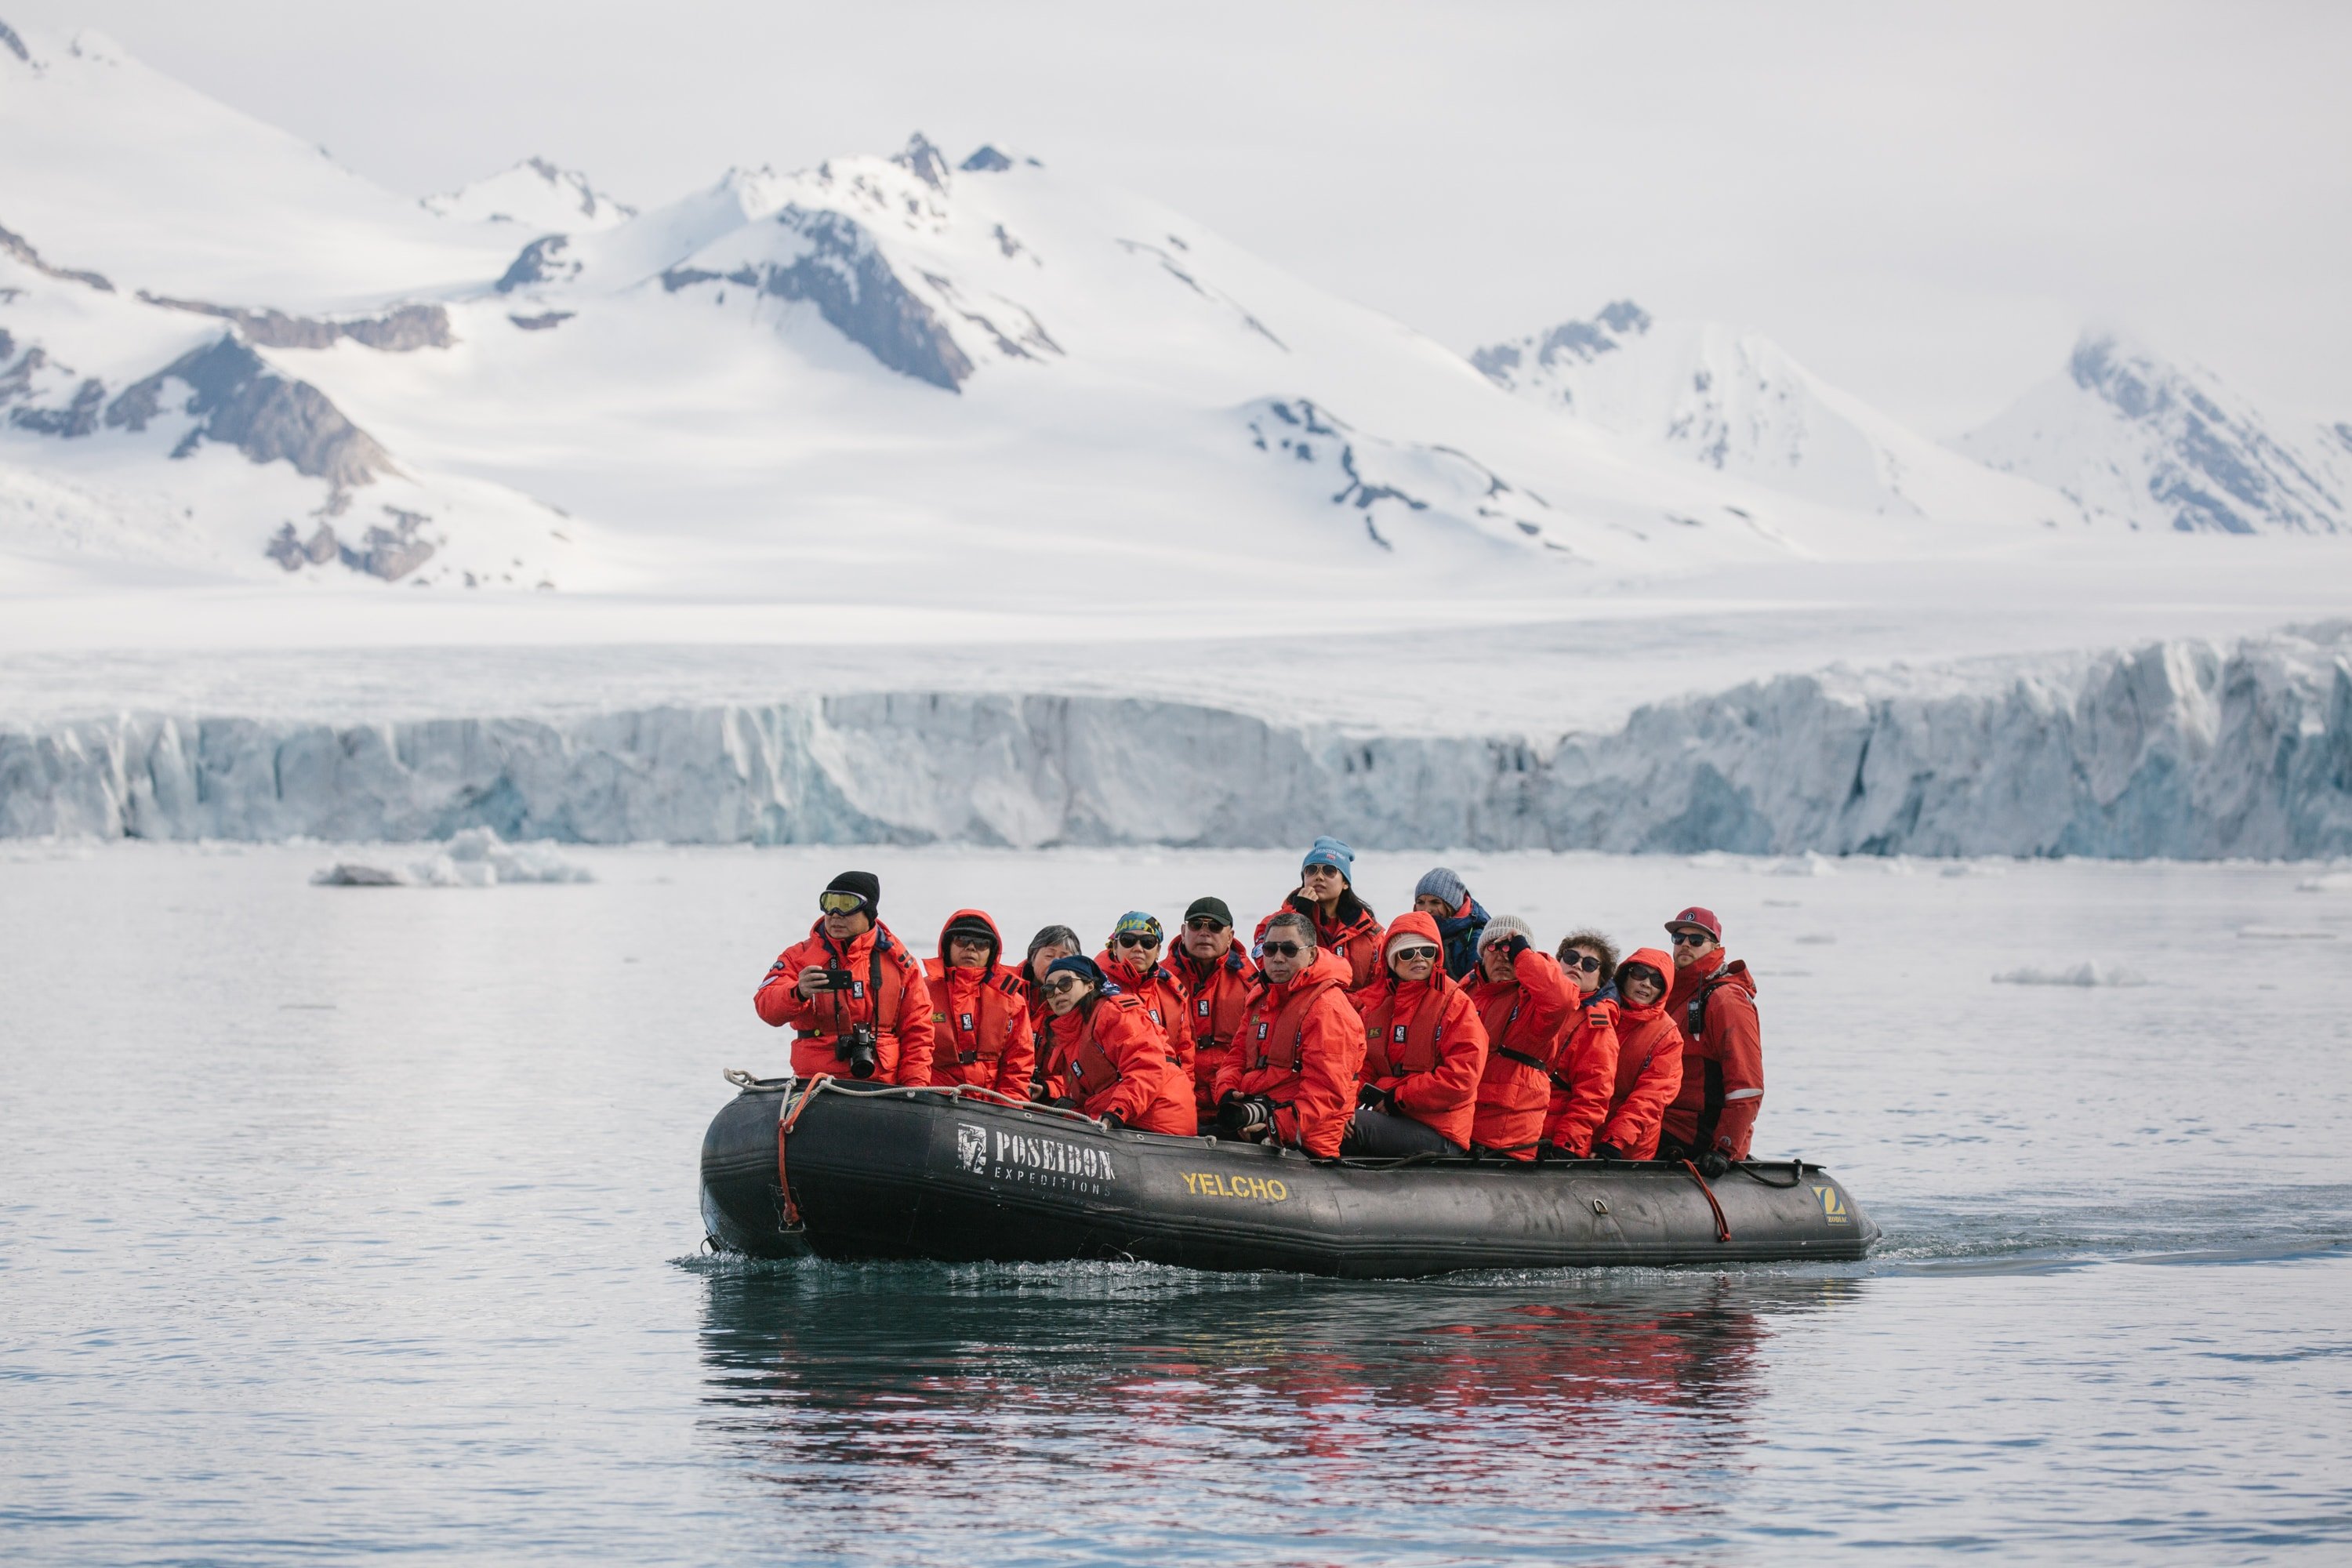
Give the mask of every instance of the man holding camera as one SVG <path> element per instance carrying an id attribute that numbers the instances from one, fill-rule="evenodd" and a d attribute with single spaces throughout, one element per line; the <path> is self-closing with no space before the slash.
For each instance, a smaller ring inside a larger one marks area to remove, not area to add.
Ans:
<path id="1" fill-rule="evenodd" d="M 807 938 L 782 952 L 755 994 L 755 1010 L 771 1026 L 793 1026 L 792 1072 L 802 1079 L 823 1074 L 884 1084 L 920 1086 L 929 1083 L 934 1047 L 930 998 L 921 966 L 878 919 L 879 879 L 868 872 L 850 871 L 835 878 L 819 898 L 820 917 Z"/>
<path id="2" fill-rule="evenodd" d="M 1320 1158 L 1336 1156 L 1355 1109 L 1360 1071 L 1366 1049 L 1362 1021 L 1347 995 L 1350 965 L 1334 952 L 1318 952 L 1317 927 L 1307 914 L 1286 909 L 1270 918 L 1263 929 L 1261 972 L 1265 984 L 1255 993 L 1232 1054 L 1216 1079 L 1219 1135 L 1252 1142 L 1272 1139 Z"/>

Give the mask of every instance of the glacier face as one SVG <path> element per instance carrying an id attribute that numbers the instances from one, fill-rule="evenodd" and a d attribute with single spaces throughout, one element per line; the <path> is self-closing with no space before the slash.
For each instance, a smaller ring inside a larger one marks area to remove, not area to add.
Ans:
<path id="1" fill-rule="evenodd" d="M 2220 646 L 2185 641 L 2063 661 L 1880 675 L 1795 675 L 1638 710 L 1620 731 L 1540 742 L 1511 737 L 1381 737 L 1157 700 L 1002 694 L 869 694 L 757 705 L 651 708 L 555 720 L 508 717 L 344 724 L 148 715 L 0 730 L 0 834 L 417 841 L 485 826 L 510 840 L 1272 847 L 1332 831 L 1365 847 L 1591 848 L 1619 851 L 2306 858 L 2352 853 L 2352 624 Z"/>

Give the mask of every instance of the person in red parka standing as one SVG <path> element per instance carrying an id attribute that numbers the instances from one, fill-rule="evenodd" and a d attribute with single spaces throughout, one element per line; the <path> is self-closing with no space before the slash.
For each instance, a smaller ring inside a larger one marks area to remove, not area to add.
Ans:
<path id="1" fill-rule="evenodd" d="M 1024 1101 L 1029 1098 L 1034 1064 L 1034 1032 L 1019 971 L 998 963 L 1003 948 L 1001 934 L 991 918 L 979 910 L 956 910 L 940 931 L 938 958 L 925 961 L 924 973 L 931 1002 L 934 1047 L 929 1082 L 935 1086 L 963 1085 L 992 1089 Z"/>
<path id="2" fill-rule="evenodd" d="M 1112 1125 L 1190 1137 L 1196 1122 L 1186 1078 L 1168 1058 L 1165 1037 L 1138 1001 L 1107 987 L 1101 969 L 1090 960 L 1074 955 L 1055 962 L 1044 985 L 1049 1014 L 1046 1023 L 1046 1080 L 1055 1104 L 1082 1110 Z"/>
<path id="3" fill-rule="evenodd" d="M 928 1085 L 933 1049 L 930 1001 L 922 969 L 887 928 L 878 924 L 878 877 L 851 870 L 834 879 L 819 898 L 820 918 L 804 940 L 783 951 L 755 994 L 755 1011 L 770 1026 L 793 1027 L 791 1066 L 795 1077 L 806 1079 L 822 1073 L 905 1086 Z M 870 1058 L 860 1041 L 865 1033 L 872 1034 Z"/>
<path id="4" fill-rule="evenodd" d="M 1606 1119 L 1591 1139 L 1590 1154 L 1599 1159 L 1644 1161 L 1656 1157 L 1663 1115 L 1680 1087 L 1684 1060 L 1681 1036 L 1665 1006 L 1673 960 L 1658 949 L 1640 949 L 1630 955 L 1617 968 L 1616 1032 L 1618 1042 L 1615 1088 Z"/>
<path id="5" fill-rule="evenodd" d="M 1365 1047 L 1356 1109 L 1343 1149 L 1349 1154 L 1379 1157 L 1464 1152 L 1473 1135 L 1474 1101 L 1488 1050 L 1487 1032 L 1471 996 L 1446 973 L 1439 924 L 1431 915 L 1417 910 L 1400 916 L 1388 929 L 1384 943 L 1388 976 L 1349 997 L 1363 1021 Z"/>
<path id="6" fill-rule="evenodd" d="M 1347 999 L 1349 966 L 1336 955 L 1318 951 L 1314 922 L 1303 912 L 1278 912 L 1262 928 L 1260 962 L 1265 984 L 1252 1001 L 1234 1055 L 1216 1079 L 1220 1135 L 1257 1142 L 1271 1138 L 1320 1158 L 1336 1156 L 1352 1114 L 1365 1045 L 1361 1020 Z"/>
<path id="7" fill-rule="evenodd" d="M 1685 1040 L 1685 1060 L 1680 1091 L 1665 1114 L 1661 1158 L 1691 1160 L 1706 1176 L 1718 1176 L 1747 1156 L 1764 1090 L 1756 982 L 1743 962 L 1726 963 L 1720 921 L 1710 910 L 1692 906 L 1667 921 L 1676 971 L 1667 1006 Z"/>
<path id="8" fill-rule="evenodd" d="M 1258 977 L 1257 967 L 1236 942 L 1230 908 L 1220 899 L 1203 896 L 1187 908 L 1183 931 L 1167 964 L 1184 990 L 1186 1013 L 1192 1041 L 1196 1107 L 1205 1132 L 1213 1125 L 1215 1077 L 1233 1054 L 1234 1043 Z"/>
<path id="9" fill-rule="evenodd" d="M 1378 982 L 1384 974 L 1382 929 L 1376 916 L 1352 889 L 1353 851 L 1338 838 L 1318 836 L 1302 861 L 1300 886 L 1286 900 L 1285 908 L 1311 919 L 1319 952 L 1344 961 L 1350 970 L 1347 990 L 1354 993 Z M 1255 939 L 1262 943 L 1273 915 L 1258 926 Z"/>
<path id="10" fill-rule="evenodd" d="M 1160 958 L 1162 930 L 1156 917 L 1141 910 L 1131 910 L 1118 918 L 1105 950 L 1094 959 L 1108 983 L 1140 1004 L 1163 1037 L 1170 1059 L 1180 1067 L 1188 1083 L 1193 1072 L 1193 1047 L 1181 981 Z"/>
<path id="11" fill-rule="evenodd" d="M 1613 945 L 1597 931 L 1580 930 L 1563 939 L 1558 954 L 1563 972 L 1579 994 L 1560 1049 L 1544 1132 L 1547 1152 L 1580 1159 L 1589 1157 L 1595 1132 L 1607 1119 L 1616 1091 L 1618 1053 L 1616 994 L 1613 984 L 1617 954 Z"/>
<path id="12" fill-rule="evenodd" d="M 1485 1024 L 1491 1047 L 1477 1089 L 1471 1141 L 1478 1148 L 1520 1160 L 1534 1160 L 1539 1146 L 1568 1023 L 1578 995 L 1556 960 L 1534 946 L 1525 921 L 1507 915 L 1491 919 L 1478 939 L 1479 969 L 1469 993 Z"/>

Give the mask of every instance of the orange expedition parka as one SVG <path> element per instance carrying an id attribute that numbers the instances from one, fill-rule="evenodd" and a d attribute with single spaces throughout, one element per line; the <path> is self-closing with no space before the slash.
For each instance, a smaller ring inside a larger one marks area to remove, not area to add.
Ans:
<path id="1" fill-rule="evenodd" d="M 847 1078 L 847 1063 L 835 1052 L 836 1042 L 858 1022 L 873 1023 L 877 1031 L 877 1081 L 918 1087 L 929 1084 L 933 1048 L 931 1002 L 922 969 L 887 926 L 877 924 L 842 947 L 830 942 L 820 918 L 807 938 L 782 952 L 755 994 L 755 1011 L 769 1025 L 794 1028 L 790 1064 L 794 1076 L 804 1079 L 822 1073 Z M 845 969 L 851 976 L 851 989 L 803 997 L 796 988 L 801 970 L 813 965 Z"/>
<path id="2" fill-rule="evenodd" d="M 1498 983 L 1486 978 L 1481 964 L 1468 989 L 1485 1024 L 1492 1046 L 1477 1089 L 1471 1139 L 1481 1147 L 1531 1161 L 1539 1144 L 1569 1019 L 1580 994 L 1554 957 L 1531 946 L 1519 952 L 1512 963 L 1513 982 Z"/>
<path id="3" fill-rule="evenodd" d="M 1221 960 L 1203 967 L 1180 950 L 1167 964 L 1182 986 L 1192 1046 L 1197 1109 L 1204 1117 L 1213 1111 L 1215 1078 L 1233 1053 L 1233 1044 L 1247 1009 L 1250 995 L 1258 980 L 1258 970 L 1237 940 Z"/>
<path id="4" fill-rule="evenodd" d="M 1620 995 L 1614 1004 L 1618 1048 L 1615 1087 L 1605 1121 L 1592 1137 L 1591 1143 L 1607 1143 L 1627 1159 L 1646 1160 L 1655 1157 L 1665 1107 L 1674 1100 L 1682 1082 L 1683 1046 L 1665 997 L 1647 1007 L 1637 1007 Z M 1642 949 L 1627 956 L 1618 967 L 1641 962 L 1656 969 L 1661 975 L 1672 975 L 1672 958 L 1658 949 Z"/>
<path id="5" fill-rule="evenodd" d="M 1046 1018 L 1047 1080 L 1054 1096 L 1073 1099 L 1088 1116 L 1118 1115 L 1123 1124 L 1144 1131 L 1192 1136 L 1198 1124 L 1183 1072 L 1169 1059 L 1165 1037 L 1135 997 L 1106 991 L 1066 1015 Z"/>
<path id="6" fill-rule="evenodd" d="M 1732 1160 L 1746 1160 L 1764 1090 L 1756 982 L 1743 962 L 1727 962 L 1719 947 L 1677 973 L 1666 1005 L 1685 1041 L 1681 1089 L 1665 1112 L 1664 1132 L 1688 1149 L 1720 1153 Z"/>
<path id="7" fill-rule="evenodd" d="M 1234 1052 L 1217 1077 L 1214 1094 L 1220 1103 L 1227 1092 L 1266 1097 L 1274 1102 L 1276 1133 L 1282 1142 L 1319 1157 L 1335 1157 L 1354 1110 L 1364 1043 L 1362 1021 L 1347 998 L 1349 966 L 1335 953 L 1318 949 L 1314 964 L 1285 984 L 1261 984 L 1244 1019 Z"/>
<path id="8" fill-rule="evenodd" d="M 1570 1019 L 1559 1053 L 1544 1133 L 1545 1141 L 1580 1158 L 1589 1156 L 1595 1131 L 1606 1121 L 1617 1089 L 1618 1035 L 1615 998 L 1596 994 L 1581 1000 Z"/>
<path id="9" fill-rule="evenodd" d="M 1002 939 L 992 920 L 980 910 L 956 910 L 942 929 L 938 957 L 924 961 L 924 971 L 932 1009 L 933 1052 L 929 1081 L 935 1086 L 966 1085 L 988 1089 L 1025 1101 L 1034 1066 L 1034 1037 L 1018 970 L 992 962 L 984 969 L 955 967 L 948 964 L 948 930 L 960 921 L 978 920 L 996 937 L 995 952 L 1003 953 Z"/>
<path id="10" fill-rule="evenodd" d="M 1489 1054 L 1488 1034 L 1470 994 L 1447 974 L 1443 964 L 1443 942 L 1433 918 L 1411 910 L 1391 922 L 1383 939 L 1382 951 L 1400 935 L 1419 935 L 1441 952 L 1429 981 L 1405 984 L 1391 973 L 1352 994 L 1350 1000 L 1364 1022 L 1365 1050 L 1359 1082 L 1392 1094 L 1397 1110 L 1428 1126 L 1458 1148 L 1466 1148 L 1472 1136 L 1474 1101 Z"/>
<path id="11" fill-rule="evenodd" d="M 1193 1049 L 1191 1031 L 1185 1014 L 1185 995 L 1182 983 L 1165 962 L 1158 962 L 1148 970 L 1140 970 L 1106 951 L 1095 956 L 1095 962 L 1109 984 L 1140 1004 L 1163 1038 L 1170 1059 L 1177 1064 L 1189 1080 L 1193 1069 Z"/>
<path id="12" fill-rule="evenodd" d="M 1349 965 L 1348 992 L 1358 992 L 1384 977 L 1382 931 L 1378 920 L 1350 889 L 1339 896 L 1333 921 L 1327 924 L 1313 903 L 1298 890 L 1287 897 L 1284 907 L 1307 916 L 1316 924 L 1318 952 L 1338 955 Z M 1260 920 L 1253 937 L 1252 950 L 1255 954 L 1264 939 L 1271 913 Z"/>

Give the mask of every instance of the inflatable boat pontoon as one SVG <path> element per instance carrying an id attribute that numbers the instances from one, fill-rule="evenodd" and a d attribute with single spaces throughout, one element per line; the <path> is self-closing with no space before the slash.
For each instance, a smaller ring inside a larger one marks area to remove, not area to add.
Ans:
<path id="1" fill-rule="evenodd" d="M 1748 1162 L 1711 1183 L 1683 1163 L 1529 1163 L 1465 1157 L 1321 1161 L 1270 1146 L 1108 1129 L 1087 1117 L 970 1089 L 876 1088 L 823 1077 L 803 1085 L 732 1076 L 743 1091 L 711 1121 L 701 1154 L 701 1208 L 709 1235 L 719 1247 L 753 1256 L 1019 1261 L 1127 1258 L 1208 1269 L 1291 1271 L 1353 1278 L 1412 1278 L 1454 1270 L 1861 1258 L 1880 1233 L 1833 1176 L 1804 1162 Z"/>

